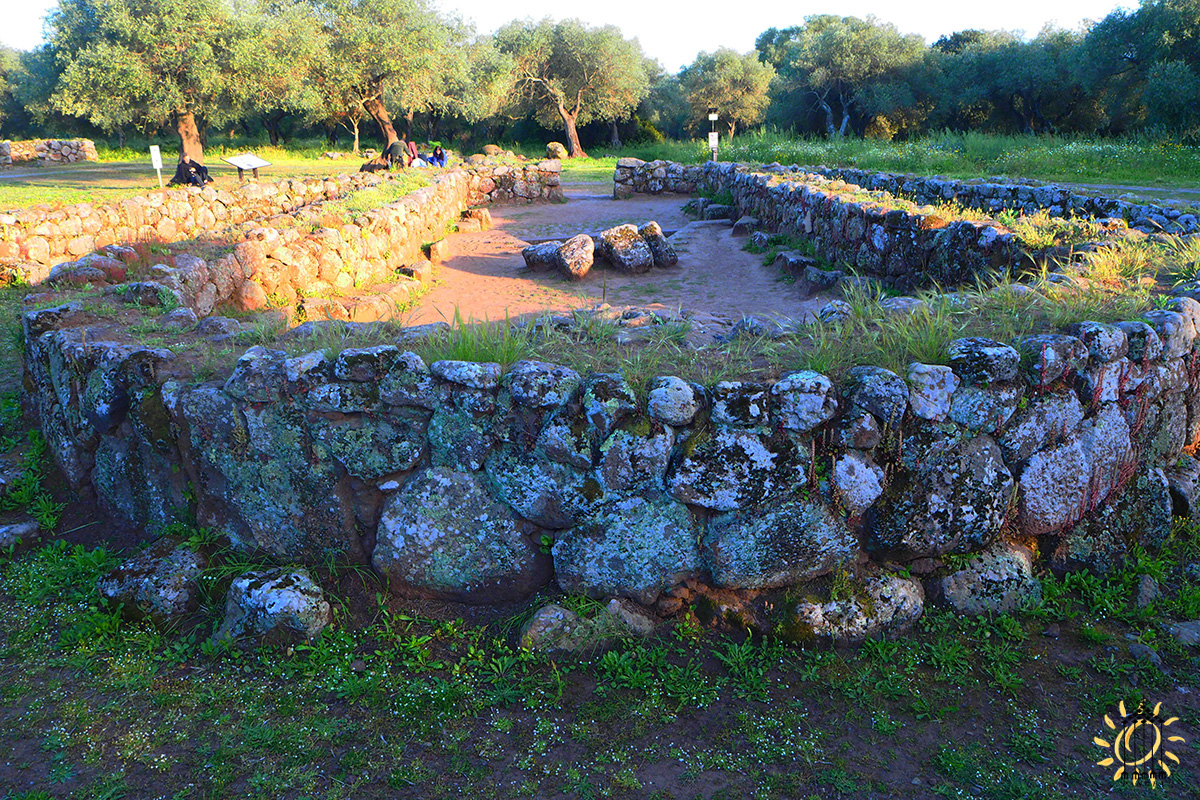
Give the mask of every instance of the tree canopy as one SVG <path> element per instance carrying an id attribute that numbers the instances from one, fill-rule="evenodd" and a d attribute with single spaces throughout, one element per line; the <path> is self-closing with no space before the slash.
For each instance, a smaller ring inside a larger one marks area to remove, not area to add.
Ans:
<path id="1" fill-rule="evenodd" d="M 732 138 L 738 126 L 746 127 L 755 125 L 762 121 L 770 101 L 768 90 L 775 73 L 774 67 L 759 60 L 754 52 L 742 56 L 729 48 L 722 48 L 713 53 L 701 53 L 693 63 L 682 70 L 680 77 L 681 86 L 689 102 L 693 124 L 702 126 L 707 119 L 707 108 L 716 107 Z"/>

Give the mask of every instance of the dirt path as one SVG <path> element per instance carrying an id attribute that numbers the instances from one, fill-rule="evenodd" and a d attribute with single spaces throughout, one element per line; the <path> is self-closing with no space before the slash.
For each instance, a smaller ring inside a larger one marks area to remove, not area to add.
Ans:
<path id="1" fill-rule="evenodd" d="M 687 311 L 711 314 L 734 321 L 748 315 L 801 319 L 819 309 L 828 298 L 802 299 L 799 289 L 782 281 L 780 271 L 762 264 L 762 257 L 741 250 L 745 239 L 732 237 L 729 222 L 689 222 L 681 210 L 685 199 L 679 196 L 637 197 L 619 201 L 612 200 L 605 184 L 565 184 L 567 203 L 525 206 L 511 205 L 491 208 L 495 228 L 487 232 L 455 234 L 448 238 L 452 255 L 435 270 L 436 283 L 410 318 L 412 324 L 454 319 L 456 307 L 463 320 L 494 320 L 547 311 L 560 311 L 607 302 L 615 306 L 659 303 Z M 654 219 L 669 233 L 680 258 L 678 266 L 638 275 L 621 274 L 599 261 L 583 282 L 568 281 L 551 272 L 526 270 L 520 251 L 528 242 L 570 237 L 582 232 L 594 235 L 606 228 L 625 223 L 640 224 Z"/>

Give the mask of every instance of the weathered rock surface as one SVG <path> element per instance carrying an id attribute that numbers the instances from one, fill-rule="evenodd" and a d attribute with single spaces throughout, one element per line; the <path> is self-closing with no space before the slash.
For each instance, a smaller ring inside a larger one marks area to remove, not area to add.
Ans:
<path id="1" fill-rule="evenodd" d="M 1011 346 L 985 338 L 964 338 L 955 340 L 949 346 L 950 364 L 956 374 L 965 381 L 979 385 L 1000 381 L 1011 381 L 1016 377 L 1020 363 L 1020 354 Z"/>
<path id="2" fill-rule="evenodd" d="M 968 566 L 942 579 L 941 585 L 943 594 L 950 606 L 960 613 L 972 615 L 1012 613 L 1026 604 L 1039 602 L 1041 595 L 1041 582 L 1032 574 L 1033 554 L 1024 546 L 999 541 L 975 557 Z"/>
<path id="3" fill-rule="evenodd" d="M 556 580 L 564 590 L 596 596 L 613 595 L 627 597 L 647 606 L 653 604 L 662 591 L 697 573 L 700 567 L 699 539 L 700 527 L 685 505 L 665 499 L 650 501 L 635 496 L 609 504 L 576 527 L 563 532 L 552 548 Z"/>
<path id="4" fill-rule="evenodd" d="M 535 543 L 539 531 L 515 518 L 508 509 L 490 498 L 476 476 L 435 467 L 409 480 L 402 490 L 388 497 L 382 510 L 372 563 L 398 587 L 414 589 L 446 598 L 475 603 L 500 602 L 522 599 L 549 581 L 550 565 Z"/>
<path id="5" fill-rule="evenodd" d="M 640 235 L 636 226 L 629 224 L 608 229 L 602 232 L 597 243 L 597 255 L 605 259 L 615 268 L 623 272 L 636 274 L 648 271 L 654 266 L 653 252 L 648 242 Z"/>
<path id="6" fill-rule="evenodd" d="M 806 500 L 788 499 L 769 506 L 715 516 L 708 525 L 704 539 L 704 561 L 717 586 L 738 589 L 763 589 L 799 583 L 853 562 L 858 552 L 858 541 L 842 522 L 822 504 Z"/>
<path id="7" fill-rule="evenodd" d="M 512 365 L 505 377 L 514 401 L 532 408 L 545 408 L 563 405 L 574 395 L 581 385 L 581 376 L 574 370 L 563 366 L 532 360 L 523 360 Z"/>
<path id="8" fill-rule="evenodd" d="M 125 615 L 132 619 L 148 619 L 160 624 L 197 609 L 200 601 L 200 578 L 208 563 L 206 557 L 177 539 L 162 539 L 136 557 L 125 562 L 99 579 L 97 585 L 100 596 L 112 605 L 121 607 Z"/>
<path id="9" fill-rule="evenodd" d="M 894 575 L 882 575 L 866 579 L 848 598 L 819 603 L 806 600 L 799 603 L 784 622 L 785 633 L 799 641 L 828 640 L 839 644 L 860 642 L 866 639 L 904 632 L 921 617 L 924 606 L 924 593 L 920 582 Z"/>
<path id="10" fill-rule="evenodd" d="M 684 426 L 690 424 L 701 407 L 701 397 L 693 386 L 680 378 L 671 376 L 657 378 L 652 384 L 648 396 L 648 413 L 651 418 L 672 426 Z"/>
<path id="11" fill-rule="evenodd" d="M 551 241 L 527 246 L 521 250 L 526 268 L 533 270 L 557 268 L 558 264 L 559 251 L 565 244 L 560 241 Z"/>
<path id="12" fill-rule="evenodd" d="M 588 234 L 580 234 L 568 240 L 555 250 L 554 259 L 554 267 L 567 278 L 573 280 L 581 280 L 586 277 L 593 265 L 595 244 Z"/>
<path id="13" fill-rule="evenodd" d="M 27 544 L 37 538 L 40 533 L 40 525 L 35 521 L 30 520 L 21 522 L 0 525 L 0 552 L 15 547 L 20 544 Z"/>
<path id="14" fill-rule="evenodd" d="M 832 383 L 827 377 L 811 371 L 800 371 L 786 375 L 773 385 L 770 391 L 773 403 L 772 417 L 786 429 L 801 432 L 807 432 L 829 420 L 836 414 L 838 400 L 832 391 Z"/>
<path id="15" fill-rule="evenodd" d="M 959 387 L 960 381 L 951 368 L 946 366 L 913 363 L 908 366 L 909 403 L 913 413 L 917 416 L 932 421 L 944 421 L 950 412 L 952 396 Z"/>
<path id="16" fill-rule="evenodd" d="M 774 494 L 803 486 L 806 482 L 807 454 L 785 437 L 768 437 L 754 432 L 726 428 L 706 436 L 697 433 L 685 446 L 682 456 L 668 476 L 668 486 L 672 495 L 678 500 L 718 511 L 729 511 L 758 504 Z"/>
<path id="17" fill-rule="evenodd" d="M 550 604 L 538 610 L 522 630 L 520 641 L 522 647 L 528 650 L 551 653 L 557 652 L 586 653 L 610 648 L 623 640 L 644 638 L 654 630 L 656 620 L 644 611 L 632 607 L 626 602 L 614 598 L 591 618 L 585 618 L 557 604 Z"/>
<path id="18" fill-rule="evenodd" d="M 234 579 L 227 596 L 225 614 L 221 625 L 213 636 L 213 641 L 230 640 L 239 642 L 269 644 L 284 644 L 315 639 L 331 621 L 331 608 L 320 589 L 306 569 L 275 568 L 270 570 L 248 572 Z"/>
<path id="19" fill-rule="evenodd" d="M 678 255 L 666 237 L 660 225 L 654 221 L 643 224 L 638 230 L 638 234 L 646 241 L 651 250 L 655 267 L 664 268 L 675 266 L 678 262 Z"/>

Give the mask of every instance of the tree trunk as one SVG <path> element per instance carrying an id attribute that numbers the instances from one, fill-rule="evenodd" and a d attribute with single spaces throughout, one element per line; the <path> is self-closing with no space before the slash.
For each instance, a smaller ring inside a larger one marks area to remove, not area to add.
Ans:
<path id="1" fill-rule="evenodd" d="M 126 135 L 122 127 L 117 130 L 118 144 L 120 148 L 124 148 L 126 140 Z"/>
<path id="2" fill-rule="evenodd" d="M 610 120 L 610 145 L 615 148 L 620 148 L 622 144 L 620 139 L 618 125 L 616 120 Z"/>
<path id="3" fill-rule="evenodd" d="M 835 128 L 833 111 L 823 96 L 818 95 L 817 105 L 825 112 L 827 130 L 829 137 L 832 139 L 837 137 L 837 129 Z"/>
<path id="4" fill-rule="evenodd" d="M 176 114 L 176 126 L 180 141 L 180 162 L 190 160 L 198 164 L 203 164 L 203 147 L 194 114 L 189 111 Z"/>
<path id="5" fill-rule="evenodd" d="M 379 126 L 382 135 L 385 141 L 384 146 L 385 151 L 392 144 L 399 141 L 399 137 L 393 125 L 390 117 L 380 98 L 376 96 L 367 99 L 363 103 L 364 108 L 375 120 Z"/>
<path id="6" fill-rule="evenodd" d="M 730 121 L 727 123 L 728 127 L 728 136 L 731 141 L 734 136 L 736 127 L 736 121 Z"/>
<path id="7" fill-rule="evenodd" d="M 431 142 L 440 138 L 440 127 L 443 115 L 439 112 L 431 110 L 429 114 L 428 137 Z"/>
<path id="8" fill-rule="evenodd" d="M 405 138 L 410 141 L 414 140 L 413 131 L 413 124 L 415 113 L 415 109 L 410 109 L 404 114 L 405 124 Z"/>
<path id="9" fill-rule="evenodd" d="M 565 108 L 559 107 L 559 113 L 563 120 L 567 151 L 570 158 L 584 158 L 588 156 L 583 150 L 579 140 L 576 124 L 577 115 L 566 111 Z"/>
<path id="10" fill-rule="evenodd" d="M 359 120 L 356 118 L 352 120 L 353 142 L 353 153 L 356 157 L 360 155 L 360 137 Z"/>
<path id="11" fill-rule="evenodd" d="M 269 139 L 272 146 L 278 146 L 281 139 L 280 125 L 282 121 L 286 116 L 286 112 L 280 110 L 269 114 L 265 117 L 264 124 L 269 135 Z"/>

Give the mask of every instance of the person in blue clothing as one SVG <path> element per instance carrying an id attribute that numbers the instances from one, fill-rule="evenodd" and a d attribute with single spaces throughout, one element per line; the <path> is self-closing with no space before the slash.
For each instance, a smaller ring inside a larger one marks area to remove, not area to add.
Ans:
<path id="1" fill-rule="evenodd" d="M 445 167 L 447 160 L 445 152 L 439 144 L 434 149 L 428 160 L 431 166 L 440 167 Z"/>

